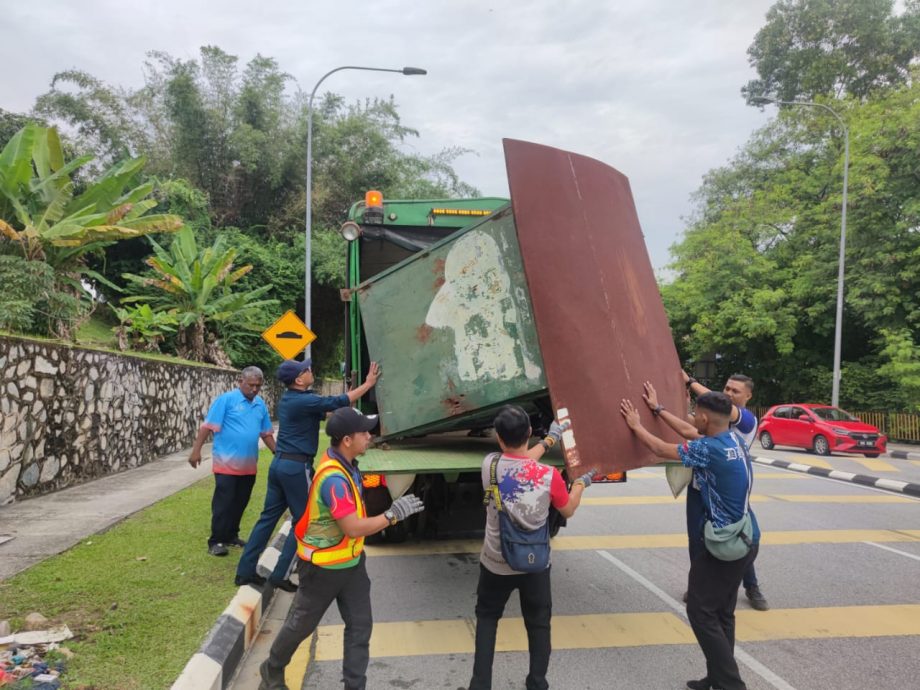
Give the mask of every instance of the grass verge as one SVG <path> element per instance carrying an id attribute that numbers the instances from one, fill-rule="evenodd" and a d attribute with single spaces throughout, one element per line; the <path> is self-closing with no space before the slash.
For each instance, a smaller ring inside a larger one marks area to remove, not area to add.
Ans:
<path id="1" fill-rule="evenodd" d="M 206 544 L 210 526 L 210 504 L 214 481 L 209 477 L 132 516 L 106 532 L 89 537 L 71 549 L 41 563 L 0 584 L 0 619 L 10 619 L 15 631 L 29 612 L 39 611 L 55 624 L 68 624 L 76 638 L 65 643 L 76 655 L 69 663 L 61 686 L 68 690 L 153 690 L 170 687 L 235 593 L 233 578 L 241 550 L 232 548 L 230 556 L 221 559 L 207 555 Z M 241 526 L 241 536 L 246 538 L 263 505 L 270 452 L 263 450 L 256 484 Z M 321 453 L 325 450 L 326 435 L 321 435 Z"/>

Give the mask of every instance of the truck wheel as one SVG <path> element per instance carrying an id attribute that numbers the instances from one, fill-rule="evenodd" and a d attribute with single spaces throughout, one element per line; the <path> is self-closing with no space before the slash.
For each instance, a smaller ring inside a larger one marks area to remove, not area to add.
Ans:
<path id="1" fill-rule="evenodd" d="M 767 431 L 763 431 L 760 435 L 760 444 L 764 450 L 770 450 L 774 448 L 774 443 L 771 434 Z"/>
<path id="2" fill-rule="evenodd" d="M 409 531 L 406 521 L 402 521 L 394 525 L 387 527 L 384 531 L 384 538 L 387 543 L 402 543 L 407 540 Z"/>
<path id="3" fill-rule="evenodd" d="M 825 456 L 830 455 L 830 449 L 828 439 L 822 435 L 818 435 L 814 438 L 813 445 L 813 449 L 816 454 Z"/>
<path id="4" fill-rule="evenodd" d="M 880 457 L 880 453 L 867 453 L 866 452 L 865 457 L 872 459 Z"/>

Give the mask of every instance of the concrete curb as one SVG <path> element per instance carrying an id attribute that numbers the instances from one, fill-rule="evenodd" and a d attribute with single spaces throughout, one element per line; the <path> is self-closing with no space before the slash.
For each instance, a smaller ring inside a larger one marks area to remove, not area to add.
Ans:
<path id="1" fill-rule="evenodd" d="M 813 475 L 844 481 L 909 495 L 920 498 L 920 484 L 880 478 L 828 469 L 770 458 L 752 457 L 753 462 L 763 465 L 772 466 Z"/>
<path id="2" fill-rule="evenodd" d="M 274 588 L 268 585 L 258 588 L 250 584 L 241 587 L 210 631 L 197 653 L 193 656 L 172 686 L 172 690 L 224 690 L 229 684 L 242 658 L 251 645 L 260 627 L 263 612 L 267 609 L 274 595 Z M 271 543 L 260 557 L 257 570 L 260 575 L 268 577 L 277 563 L 284 541 L 291 529 L 291 521 L 287 519 Z"/>
<path id="3" fill-rule="evenodd" d="M 912 460 L 920 460 L 920 452 L 905 451 L 899 450 L 891 450 L 888 454 L 893 458 L 899 459 Z"/>

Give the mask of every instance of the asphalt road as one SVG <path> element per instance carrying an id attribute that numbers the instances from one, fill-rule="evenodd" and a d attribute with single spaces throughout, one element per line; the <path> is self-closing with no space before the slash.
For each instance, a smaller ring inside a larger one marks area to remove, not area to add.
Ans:
<path id="1" fill-rule="evenodd" d="M 751 690 L 778 689 L 916 688 L 920 665 L 920 500 L 859 486 L 766 467 L 756 467 L 753 505 L 765 533 L 756 568 L 772 610 L 754 612 L 741 594 L 738 607 L 738 643 L 742 674 Z M 549 676 L 552 688 L 609 690 L 676 689 L 705 674 L 704 659 L 681 612 L 687 569 L 683 498 L 672 499 L 660 469 L 632 471 L 627 485 L 591 486 L 578 513 L 553 542 L 554 647 Z M 368 688 L 373 689 L 412 688 L 419 690 L 465 688 L 471 673 L 478 546 L 476 540 L 452 540 L 369 548 L 368 569 L 372 579 L 375 626 Z M 340 688 L 342 619 L 330 610 L 314 638 L 306 642 L 287 671 L 290 688 Z M 493 688 L 522 688 L 527 666 L 526 640 L 517 603 L 513 597 L 500 630 Z M 288 600 L 280 598 L 235 685 L 235 690 L 254 690 L 258 685 L 254 671 L 283 616 Z M 822 459 L 834 464 L 853 461 L 834 456 Z"/>

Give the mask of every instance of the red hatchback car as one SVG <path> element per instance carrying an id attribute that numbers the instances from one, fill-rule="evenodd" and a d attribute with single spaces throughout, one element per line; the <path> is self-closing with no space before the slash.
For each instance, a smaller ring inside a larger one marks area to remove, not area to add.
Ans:
<path id="1" fill-rule="evenodd" d="M 819 455 L 828 455 L 833 451 L 860 453 L 872 459 L 886 452 L 887 437 L 882 435 L 877 427 L 862 422 L 851 414 L 833 406 L 808 404 L 784 404 L 771 407 L 761 420 L 758 433 L 762 447 L 768 451 L 776 445 L 794 446 L 812 450 Z"/>

